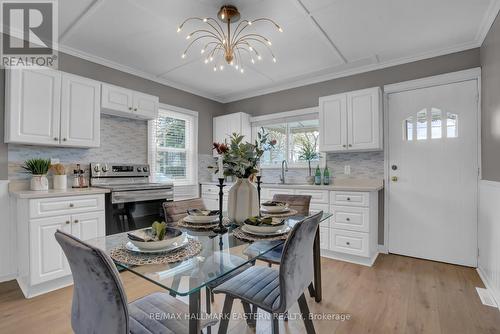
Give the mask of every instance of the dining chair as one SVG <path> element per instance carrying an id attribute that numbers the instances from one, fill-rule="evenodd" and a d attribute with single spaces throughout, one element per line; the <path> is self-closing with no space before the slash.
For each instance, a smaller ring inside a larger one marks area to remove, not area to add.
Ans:
<path id="1" fill-rule="evenodd" d="M 181 219 L 187 217 L 187 209 L 196 209 L 205 210 L 206 208 L 204 203 L 201 198 L 194 198 L 196 199 L 180 200 L 181 201 L 165 202 L 163 204 L 163 208 L 167 223 L 176 223 Z"/>
<path id="2" fill-rule="evenodd" d="M 219 328 L 219 334 L 226 333 L 234 299 L 238 299 L 247 304 L 254 305 L 272 315 L 272 334 L 279 333 L 278 320 L 279 316 L 287 312 L 297 300 L 301 311 L 307 334 L 315 333 L 304 291 L 313 279 L 313 256 L 312 249 L 319 223 L 323 213 L 319 212 L 313 216 L 309 216 L 294 226 L 284 244 L 280 268 L 271 268 L 264 266 L 253 266 L 239 275 L 228 280 L 213 290 L 215 294 L 221 293 L 226 295 L 223 307 L 221 320 Z M 255 315 L 247 315 L 247 317 L 255 317 Z"/>
<path id="3" fill-rule="evenodd" d="M 189 326 L 188 322 L 189 308 L 187 304 L 165 293 L 158 292 L 148 295 L 130 303 L 127 302 L 127 298 L 118 272 L 111 258 L 102 251 L 68 234 L 58 230 L 55 234 L 56 239 L 62 248 L 68 260 L 73 276 L 74 285 L 72 307 L 71 322 L 73 331 L 77 334 L 106 333 L 126 334 L 131 333 L 188 333 Z M 214 325 L 218 322 L 205 314 L 201 323 L 201 328 Z"/>

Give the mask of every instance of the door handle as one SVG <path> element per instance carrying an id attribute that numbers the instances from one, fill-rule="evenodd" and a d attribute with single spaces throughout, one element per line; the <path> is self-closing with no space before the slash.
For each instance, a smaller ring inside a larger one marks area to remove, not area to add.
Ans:
<path id="1" fill-rule="evenodd" d="M 392 178 L 391 176 L 391 180 L 394 182 L 397 182 L 398 181 L 398 177 L 397 176 L 393 176 Z"/>

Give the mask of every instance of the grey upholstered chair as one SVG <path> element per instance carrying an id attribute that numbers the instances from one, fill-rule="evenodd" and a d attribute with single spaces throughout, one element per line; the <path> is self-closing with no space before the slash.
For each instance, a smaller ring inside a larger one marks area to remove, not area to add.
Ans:
<path id="1" fill-rule="evenodd" d="M 239 299 L 245 303 L 257 306 L 272 315 L 272 334 L 278 334 L 278 316 L 285 313 L 297 300 L 303 317 L 307 334 L 315 333 L 313 324 L 309 317 L 310 312 L 304 295 L 304 291 L 313 279 L 313 245 L 320 220 L 323 213 L 321 212 L 306 218 L 295 225 L 284 245 L 279 269 L 262 266 L 255 266 L 248 269 L 239 275 L 226 281 L 214 289 L 214 293 L 222 293 L 226 295 L 222 313 L 222 318 L 219 329 L 219 333 L 226 333 L 232 307 L 233 299 Z"/>
<path id="2" fill-rule="evenodd" d="M 202 199 L 200 198 L 191 199 L 171 202 L 164 202 L 163 205 L 164 212 L 166 219 L 166 223 L 176 223 L 181 219 L 187 216 L 187 210 L 190 209 L 195 209 L 195 208 L 203 210 L 206 208 Z"/>
<path id="3" fill-rule="evenodd" d="M 188 333 L 188 321 L 184 316 L 178 317 L 168 317 L 169 314 L 189 314 L 189 309 L 187 304 L 165 293 L 154 293 L 139 299 L 129 304 L 117 270 L 110 257 L 102 251 L 76 238 L 58 230 L 55 234 L 56 239 L 61 246 L 69 262 L 73 276 L 74 286 L 71 323 L 73 331 L 77 334 L 110 333 L 118 334 L 139 333 Z M 202 328 L 214 325 L 216 320 L 203 317 L 201 323 Z M 158 320 L 149 314 L 159 314 Z"/>

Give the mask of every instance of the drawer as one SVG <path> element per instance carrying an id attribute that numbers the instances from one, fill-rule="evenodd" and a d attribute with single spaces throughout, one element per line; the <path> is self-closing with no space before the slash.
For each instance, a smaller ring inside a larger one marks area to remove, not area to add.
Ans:
<path id="1" fill-rule="evenodd" d="M 309 190 L 301 189 L 295 191 L 295 194 L 300 195 L 309 195 L 313 198 L 311 198 L 311 203 L 326 204 L 330 203 L 329 202 L 329 191 L 325 190 Z"/>
<path id="2" fill-rule="evenodd" d="M 320 234 L 320 248 L 323 249 L 329 249 L 329 233 L 330 229 L 325 227 L 320 226 L 319 230 Z"/>
<path id="3" fill-rule="evenodd" d="M 330 192 L 330 200 L 331 204 L 335 205 L 360 206 L 369 207 L 369 192 L 354 192 L 334 191 Z"/>
<path id="4" fill-rule="evenodd" d="M 369 232 L 369 209 L 362 207 L 336 206 L 331 206 L 331 210 L 333 215 L 330 226 L 333 228 L 344 229 L 354 231 Z"/>
<path id="5" fill-rule="evenodd" d="M 202 185 L 201 190 L 202 196 L 207 196 L 205 195 L 212 196 L 218 196 L 219 190 L 219 189 L 217 186 L 213 185 Z M 228 186 L 224 187 L 227 188 L 227 187 Z M 225 192 L 227 192 L 226 190 Z"/>
<path id="6" fill-rule="evenodd" d="M 103 193 L 98 195 L 71 196 L 65 197 L 60 197 L 37 199 L 33 199 L 29 201 L 30 213 L 30 218 L 37 218 L 69 214 L 104 210 L 104 197 Z"/>
<path id="7" fill-rule="evenodd" d="M 326 213 L 330 212 L 329 211 L 329 206 L 326 204 L 321 204 L 311 203 L 310 206 L 310 214 L 313 214 L 322 211 Z M 320 226 L 326 227 L 330 227 L 330 218 L 326 220 L 325 220 L 320 223 Z"/>
<path id="8" fill-rule="evenodd" d="M 357 232 L 344 230 L 334 229 L 330 229 L 330 250 L 338 252 L 367 257 L 369 254 L 369 234 L 367 233 Z"/>
<path id="9" fill-rule="evenodd" d="M 294 189 L 280 188 L 262 188 L 261 191 L 261 198 L 263 201 L 272 200 L 273 196 L 276 194 L 286 194 L 291 195 L 295 194 L 295 190 Z"/>

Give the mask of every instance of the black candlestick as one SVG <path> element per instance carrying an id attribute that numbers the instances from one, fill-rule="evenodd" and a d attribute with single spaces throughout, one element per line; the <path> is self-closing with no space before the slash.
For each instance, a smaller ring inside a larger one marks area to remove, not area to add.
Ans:
<path id="1" fill-rule="evenodd" d="M 223 189 L 225 186 L 224 182 L 224 178 L 218 178 L 219 182 L 218 186 L 219 188 L 219 225 L 213 229 L 214 232 L 222 234 L 227 232 L 228 230 L 223 224 L 223 198 L 224 192 L 223 194 Z"/>
<path id="2" fill-rule="evenodd" d="M 261 216 L 260 212 L 261 202 L 261 175 L 257 175 L 259 176 L 256 176 L 257 180 L 257 184 L 258 198 L 259 212 L 259 216 Z"/>

